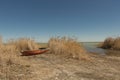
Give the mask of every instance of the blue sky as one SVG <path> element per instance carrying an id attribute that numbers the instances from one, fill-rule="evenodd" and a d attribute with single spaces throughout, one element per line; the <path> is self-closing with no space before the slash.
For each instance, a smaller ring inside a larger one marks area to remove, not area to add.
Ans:
<path id="1" fill-rule="evenodd" d="M 112 37 L 120 35 L 120 0 L 0 0 L 0 35 L 2 35 L 4 39 L 14 38 L 25 37 L 30 37 L 34 38 L 38 41 L 44 42 L 48 41 L 50 37 L 55 36 L 66 36 L 73 37 L 73 36 L 77 37 L 79 41 L 102 41 L 107 37 L 112 36 Z"/>

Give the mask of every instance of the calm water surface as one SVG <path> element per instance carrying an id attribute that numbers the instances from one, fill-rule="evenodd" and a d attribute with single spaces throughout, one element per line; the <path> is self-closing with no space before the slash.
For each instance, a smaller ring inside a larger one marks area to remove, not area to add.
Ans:
<path id="1" fill-rule="evenodd" d="M 105 55 L 106 51 L 106 50 L 99 48 L 97 48 L 97 45 L 100 43 L 96 42 L 84 42 L 82 43 L 85 48 L 88 52 L 98 53 L 104 55 Z"/>
<path id="2" fill-rule="evenodd" d="M 120 57 L 120 51 L 112 50 L 106 50 L 101 48 L 97 48 L 97 45 L 100 43 L 96 42 L 97 43 L 93 42 L 84 42 L 83 44 L 86 50 L 89 52 L 97 53 L 101 55 L 113 56 Z"/>

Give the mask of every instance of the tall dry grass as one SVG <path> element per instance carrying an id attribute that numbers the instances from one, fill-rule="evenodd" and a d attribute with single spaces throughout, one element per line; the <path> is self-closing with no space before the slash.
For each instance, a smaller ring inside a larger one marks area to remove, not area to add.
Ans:
<path id="1" fill-rule="evenodd" d="M 34 43 L 36 42 L 32 40 L 27 38 L 22 38 L 15 40 L 9 40 L 5 45 L 2 41 L 2 37 L 0 37 L 0 80 L 28 80 L 31 78 L 28 78 L 33 76 L 28 73 L 29 72 L 33 70 L 30 68 L 30 64 L 29 61 L 28 61 L 23 57 L 20 56 L 20 51 L 23 50 L 31 50 L 39 48 L 37 47 L 37 43 Z"/>
<path id="2" fill-rule="evenodd" d="M 35 42 L 35 40 L 28 38 L 20 38 L 16 40 L 9 40 L 7 44 L 10 45 L 14 45 L 16 49 L 16 50 L 20 51 L 29 50 L 35 50 L 39 49 L 40 45 Z"/>
<path id="3" fill-rule="evenodd" d="M 120 50 L 120 37 L 117 37 L 114 41 L 113 49 Z"/>
<path id="4" fill-rule="evenodd" d="M 2 38 L 0 35 L 0 50 L 2 46 L 3 45 Z"/>
<path id="5" fill-rule="evenodd" d="M 109 49 L 120 50 L 120 37 L 115 37 L 117 38 L 108 37 L 110 38 L 106 38 L 105 40 L 99 47 L 106 49 Z"/>
<path id="6" fill-rule="evenodd" d="M 102 43 L 101 47 L 105 49 L 111 49 L 113 47 L 114 43 L 114 38 L 108 37 L 110 38 L 106 38 L 104 42 Z"/>
<path id="7" fill-rule="evenodd" d="M 83 44 L 81 44 L 74 39 L 73 38 L 63 37 L 54 37 L 56 38 L 51 38 L 48 43 L 49 49 L 50 47 L 50 52 L 56 54 L 58 54 L 63 55 L 61 54 L 65 55 L 70 56 L 74 58 L 83 59 L 84 58 L 85 59 L 86 58 L 87 60 L 88 57 L 85 50 L 82 45 Z"/>

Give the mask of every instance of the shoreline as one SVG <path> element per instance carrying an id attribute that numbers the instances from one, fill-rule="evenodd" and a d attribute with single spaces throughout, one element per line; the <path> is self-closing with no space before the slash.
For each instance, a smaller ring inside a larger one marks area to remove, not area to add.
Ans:
<path id="1" fill-rule="evenodd" d="M 120 67 L 120 57 L 113 56 L 109 56 L 105 55 L 103 56 L 96 53 L 91 53 L 90 56 L 91 60 L 79 60 L 68 57 L 66 57 L 62 55 L 56 54 L 46 53 L 44 54 L 32 56 L 21 56 L 21 59 L 25 60 L 23 61 L 30 62 L 27 65 L 21 64 L 14 66 L 12 66 L 16 64 L 11 64 L 11 67 L 9 68 L 10 74 L 7 74 L 7 76 L 10 76 L 6 79 L 11 79 L 10 78 L 13 80 L 20 78 L 23 80 L 29 79 L 30 80 L 64 80 L 120 80 L 120 71 L 119 73 Z M 6 78 L 3 77 L 1 77 L 1 80 L 3 80 Z M 21 67 L 19 71 L 19 69 L 20 65 Z M 13 71 L 16 70 L 17 70 L 17 72 Z M 19 75 L 22 74 L 21 76 Z"/>

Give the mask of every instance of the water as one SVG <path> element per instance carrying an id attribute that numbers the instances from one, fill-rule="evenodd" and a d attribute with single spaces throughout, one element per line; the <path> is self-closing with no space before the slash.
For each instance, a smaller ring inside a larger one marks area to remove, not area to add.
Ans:
<path id="1" fill-rule="evenodd" d="M 99 53 L 97 54 L 110 56 L 120 57 L 120 51 L 114 50 L 107 50 L 100 48 L 99 48 L 96 46 L 100 43 L 96 42 L 97 43 L 93 42 L 84 42 L 83 44 L 85 48 L 88 52 Z"/>
<path id="2" fill-rule="evenodd" d="M 83 45 L 88 52 L 98 53 L 102 55 L 105 55 L 106 52 L 107 51 L 101 48 L 99 48 L 96 46 L 100 43 L 96 42 L 84 42 Z"/>

